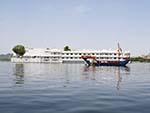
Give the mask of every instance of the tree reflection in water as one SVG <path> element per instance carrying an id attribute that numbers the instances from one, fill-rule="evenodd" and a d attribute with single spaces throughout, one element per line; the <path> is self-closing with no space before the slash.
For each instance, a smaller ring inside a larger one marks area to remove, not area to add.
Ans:
<path id="1" fill-rule="evenodd" d="M 15 83 L 18 84 L 24 84 L 24 64 L 15 64 L 14 74 L 15 76 Z"/>

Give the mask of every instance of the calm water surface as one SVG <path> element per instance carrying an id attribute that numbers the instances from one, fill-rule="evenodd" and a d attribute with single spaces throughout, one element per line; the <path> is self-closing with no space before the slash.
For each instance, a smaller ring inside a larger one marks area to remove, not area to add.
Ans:
<path id="1" fill-rule="evenodd" d="M 0 62 L 0 113 L 150 113 L 150 64 L 146 63 L 133 63 L 128 65 L 128 67 L 85 67 L 84 64 L 37 64 L 35 63 L 17 64 L 9 62 Z"/>

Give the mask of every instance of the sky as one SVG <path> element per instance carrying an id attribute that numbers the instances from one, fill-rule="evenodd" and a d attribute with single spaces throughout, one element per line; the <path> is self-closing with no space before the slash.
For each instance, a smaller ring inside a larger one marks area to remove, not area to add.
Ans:
<path id="1" fill-rule="evenodd" d="M 62 48 L 67 45 L 72 49 L 94 49 L 98 50 L 107 49 L 117 49 L 117 43 L 119 42 L 123 50 L 129 50 L 133 56 L 136 55 L 141 55 L 150 53 L 150 1 L 148 0 L 0 0 L 0 54 L 12 52 L 12 48 L 16 45 L 21 44 L 27 47 L 40 48 Z"/>

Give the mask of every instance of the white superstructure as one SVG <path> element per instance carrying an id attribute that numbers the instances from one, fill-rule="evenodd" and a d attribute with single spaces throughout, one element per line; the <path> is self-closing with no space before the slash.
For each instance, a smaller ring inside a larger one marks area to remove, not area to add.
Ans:
<path id="1" fill-rule="evenodd" d="M 99 60 L 108 60 L 106 61 L 112 60 L 110 61 L 115 60 L 113 61 L 123 58 L 131 56 L 129 51 L 125 51 L 124 53 L 119 54 L 119 58 L 118 55 L 117 50 L 76 50 L 68 51 L 64 51 L 60 49 L 53 49 L 45 48 L 47 49 L 33 48 L 26 48 L 26 52 L 23 57 L 20 57 L 18 56 L 14 53 L 12 58 L 11 59 L 12 62 L 31 62 L 46 63 L 50 63 L 57 62 L 55 63 L 64 62 L 83 62 L 83 59 L 81 59 L 81 56 L 94 56 Z"/>

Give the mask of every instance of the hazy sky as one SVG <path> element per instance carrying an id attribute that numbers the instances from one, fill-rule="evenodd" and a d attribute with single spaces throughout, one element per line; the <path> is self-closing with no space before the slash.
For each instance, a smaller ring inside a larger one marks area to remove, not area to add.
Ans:
<path id="1" fill-rule="evenodd" d="M 130 50 L 132 55 L 146 54 L 150 52 L 150 0 L 0 0 L 0 40 L 1 38 L 0 47 L 0 53 L 6 53 L 11 52 L 12 47 L 18 44 L 22 44 L 26 46 L 32 47 L 45 48 L 47 47 L 52 48 L 62 48 L 67 45 L 74 49 L 108 49 L 110 48 L 115 49 L 117 46 L 117 42 L 119 42 L 123 50 Z"/>

